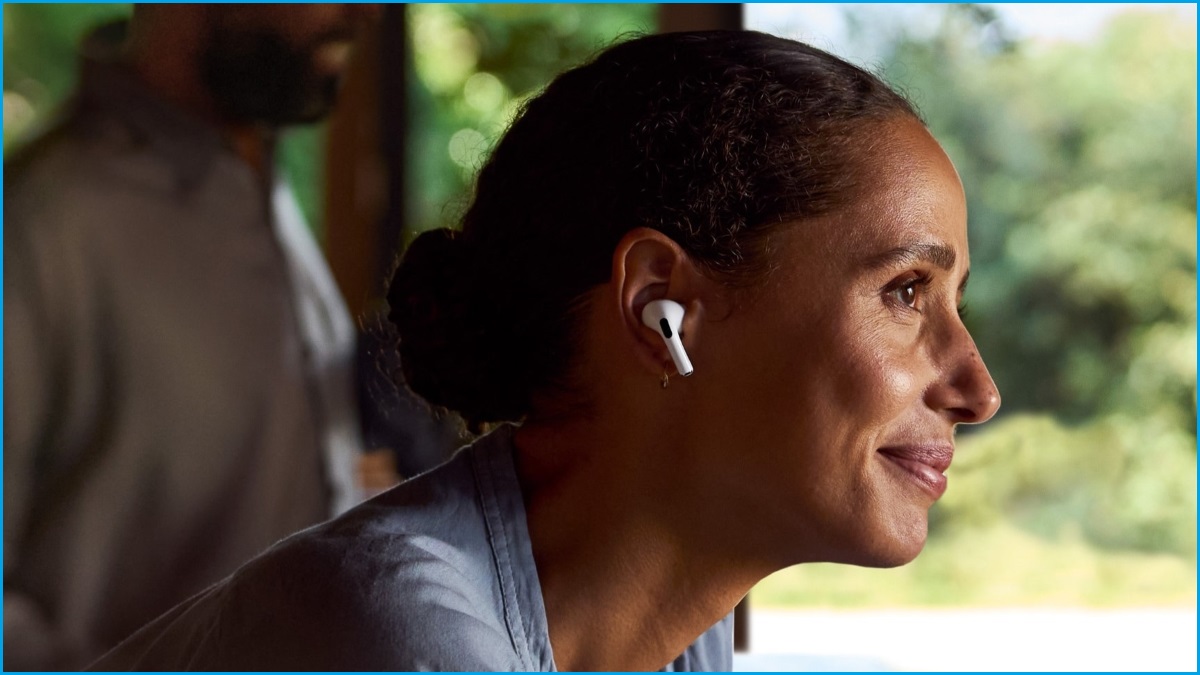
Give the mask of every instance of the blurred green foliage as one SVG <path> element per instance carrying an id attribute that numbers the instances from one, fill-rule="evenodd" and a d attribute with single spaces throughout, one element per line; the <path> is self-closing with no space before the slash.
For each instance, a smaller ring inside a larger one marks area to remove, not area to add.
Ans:
<path id="1" fill-rule="evenodd" d="M 431 228 L 456 225 L 470 198 L 473 177 L 494 145 L 522 104 L 565 68 L 578 63 L 623 37 L 654 31 L 656 6 L 644 4 L 552 4 L 524 5 L 460 4 L 413 4 L 408 9 L 414 72 L 409 97 L 411 111 L 409 145 L 408 233 L 412 235 Z"/>
<path id="2" fill-rule="evenodd" d="M 915 97 L 936 136 L 946 145 L 967 186 L 974 271 L 969 299 L 979 310 L 968 321 L 1004 395 L 1005 411 L 1047 411 L 1066 421 L 1082 421 L 1111 411 L 1144 417 L 1168 416 L 1184 427 L 1195 429 L 1196 271 L 1196 30 L 1166 14 L 1138 11 L 1119 15 L 1092 44 L 990 43 L 992 17 L 967 13 L 949 6 L 941 29 L 930 42 L 900 38 L 883 72 Z"/>
<path id="3" fill-rule="evenodd" d="M 1168 553 L 1192 559 L 1196 548 L 1195 508 L 1196 488 L 1195 439 L 1187 431 L 1160 418 L 1143 419 L 1122 414 L 1104 415 L 1082 426 L 1068 427 L 1047 416 L 1022 414 L 999 420 L 992 429 L 963 440 L 953 470 L 953 487 L 933 511 L 931 526 L 940 538 L 1008 522 L 1049 542 L 1066 537 L 1077 537 L 1100 549 Z"/>
<path id="4" fill-rule="evenodd" d="M 4 33 L 4 150 L 6 156 L 15 140 L 19 141 L 46 121 L 53 109 L 65 99 L 74 86 L 78 60 L 77 56 L 79 41 L 87 31 L 104 22 L 128 16 L 131 5 L 127 3 L 59 5 L 25 4 L 7 4 L 3 5 Z"/>

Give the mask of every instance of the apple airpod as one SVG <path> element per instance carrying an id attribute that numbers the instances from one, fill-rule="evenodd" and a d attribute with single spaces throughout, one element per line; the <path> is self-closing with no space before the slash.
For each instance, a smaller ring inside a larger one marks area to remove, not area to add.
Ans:
<path id="1" fill-rule="evenodd" d="M 680 339 L 679 330 L 684 314 L 684 307 L 677 302 L 665 298 L 648 302 L 643 309 L 641 317 L 644 324 L 658 332 L 663 339 L 678 372 L 685 377 L 693 374 L 693 367 Z"/>

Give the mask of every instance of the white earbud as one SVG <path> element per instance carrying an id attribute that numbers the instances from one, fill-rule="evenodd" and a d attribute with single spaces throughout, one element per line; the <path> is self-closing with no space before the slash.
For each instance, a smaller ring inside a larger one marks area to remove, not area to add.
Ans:
<path id="1" fill-rule="evenodd" d="M 664 340 L 678 372 L 684 376 L 692 375 L 693 367 L 680 339 L 679 332 L 684 314 L 684 307 L 677 302 L 666 299 L 661 299 L 648 302 L 643 309 L 641 317 L 644 324 L 659 333 Z"/>

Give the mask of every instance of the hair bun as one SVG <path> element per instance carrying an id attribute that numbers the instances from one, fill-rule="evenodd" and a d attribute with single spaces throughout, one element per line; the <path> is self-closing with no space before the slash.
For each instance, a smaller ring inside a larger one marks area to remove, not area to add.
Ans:
<path id="1" fill-rule="evenodd" d="M 471 248 L 457 231 L 443 228 L 424 232 L 409 246 L 393 276 L 388 293 L 389 318 L 398 330 L 401 364 L 408 387 L 431 403 L 469 414 L 473 406 L 464 400 L 464 389 L 468 389 L 473 376 L 469 355 L 476 352 L 481 334 L 478 321 L 471 321 L 473 314 L 474 263 Z"/>
<path id="2" fill-rule="evenodd" d="M 453 313 L 457 304 L 465 300 L 464 274 L 469 268 L 466 249 L 459 232 L 443 228 L 422 233 L 407 249 L 393 277 L 388 294 L 391 320 L 407 335 L 412 331 L 418 331 L 423 327 L 436 324 L 444 314 Z"/>

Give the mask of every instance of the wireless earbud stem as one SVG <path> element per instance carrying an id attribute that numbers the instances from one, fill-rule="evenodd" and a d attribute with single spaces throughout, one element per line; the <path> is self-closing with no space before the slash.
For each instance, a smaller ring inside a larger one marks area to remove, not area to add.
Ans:
<path id="1" fill-rule="evenodd" d="M 647 303 L 642 312 L 642 323 L 659 333 L 664 341 L 678 372 L 685 377 L 691 375 L 694 369 L 680 339 L 679 331 L 684 314 L 684 307 L 676 301 L 661 299 Z"/>

